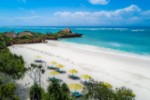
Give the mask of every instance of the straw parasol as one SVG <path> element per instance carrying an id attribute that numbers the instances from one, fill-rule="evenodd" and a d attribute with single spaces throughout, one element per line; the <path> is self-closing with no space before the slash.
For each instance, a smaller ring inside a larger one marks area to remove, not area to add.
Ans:
<path id="1" fill-rule="evenodd" d="M 34 57 L 38 59 L 42 58 L 42 56 L 38 55 Z"/>
<path id="2" fill-rule="evenodd" d="M 51 64 L 56 65 L 58 63 L 55 61 L 50 62 Z"/>
<path id="3" fill-rule="evenodd" d="M 87 74 L 83 74 L 85 75 L 80 76 L 86 80 L 89 79 L 91 79 L 91 76 Z"/>
<path id="4" fill-rule="evenodd" d="M 71 90 L 75 90 L 74 91 L 83 89 L 83 85 L 75 83 L 71 83 L 73 84 L 69 84 L 68 86 Z"/>
<path id="5" fill-rule="evenodd" d="M 68 71 L 72 74 L 74 74 L 78 73 L 78 71 L 74 69 Z"/>
<path id="6" fill-rule="evenodd" d="M 58 72 L 54 71 L 53 71 L 49 73 L 50 75 L 55 76 L 59 74 Z"/>
<path id="7" fill-rule="evenodd" d="M 61 64 L 59 64 L 55 66 L 57 67 L 55 68 L 63 68 L 65 66 Z"/>

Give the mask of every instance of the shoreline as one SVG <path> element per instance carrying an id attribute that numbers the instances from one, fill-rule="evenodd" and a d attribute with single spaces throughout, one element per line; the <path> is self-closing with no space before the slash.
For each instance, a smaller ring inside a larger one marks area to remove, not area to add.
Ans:
<path id="1" fill-rule="evenodd" d="M 150 58 L 150 54 L 146 53 L 139 53 L 127 51 L 120 50 L 118 49 L 114 49 L 105 47 L 92 45 L 86 44 L 81 44 L 73 42 L 63 41 L 59 41 L 58 39 L 58 42 L 61 42 L 65 44 L 65 43 L 68 44 L 76 46 L 80 46 L 81 47 L 82 46 L 83 48 L 83 46 L 87 48 L 89 47 L 90 48 L 94 48 L 102 50 L 106 50 L 106 51 L 115 53 L 118 54 L 116 53 L 121 53 L 125 55 L 129 55 L 127 54 L 131 55 L 136 56 L 142 56 L 148 58 Z M 47 40 L 50 41 L 52 40 Z"/>
<path id="2" fill-rule="evenodd" d="M 108 50 L 101 48 L 90 48 L 90 51 L 88 46 L 76 45 L 77 44 L 73 45 L 72 44 L 60 41 L 50 41 L 47 43 L 30 44 L 20 45 L 15 45 L 13 46 L 17 48 L 9 47 L 12 53 L 15 53 L 19 55 L 22 55 L 26 62 L 29 64 L 33 61 L 35 56 L 38 55 L 42 55 L 44 60 L 47 62 L 51 61 L 49 60 L 54 60 L 65 65 L 67 67 L 63 68 L 67 71 L 70 69 L 74 68 L 78 70 L 79 72 L 78 76 L 79 75 L 87 73 L 91 75 L 95 80 L 100 81 L 108 82 L 111 83 L 116 89 L 116 87 L 125 86 L 132 89 L 136 94 L 137 95 L 136 100 L 142 100 L 140 99 L 149 100 L 150 96 L 146 95 L 150 93 L 150 87 L 149 89 L 150 79 L 150 72 L 149 74 L 150 68 L 149 69 L 150 61 L 150 57 L 145 57 L 138 55 L 134 55 L 124 53 L 114 52 L 112 50 Z M 74 82 L 72 81 L 71 81 L 66 78 L 68 76 L 59 76 L 59 77 L 64 79 L 66 83 Z M 48 76 L 48 72 L 46 72 L 43 77 L 43 82 L 45 82 Z M 30 77 L 26 76 L 24 81 L 21 80 L 20 83 L 22 83 Z M 98 51 L 100 52 L 94 52 L 96 51 L 94 50 Z M 45 85 L 47 85 L 46 82 Z"/>

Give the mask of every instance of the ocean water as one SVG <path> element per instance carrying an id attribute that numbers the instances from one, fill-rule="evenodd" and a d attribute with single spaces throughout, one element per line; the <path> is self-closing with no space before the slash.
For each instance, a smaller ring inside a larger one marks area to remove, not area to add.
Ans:
<path id="1" fill-rule="evenodd" d="M 93 46 L 101 47 L 109 49 L 117 50 L 125 52 L 135 53 L 137 54 L 146 55 L 150 56 L 150 27 L 68 27 L 74 32 L 83 34 L 83 37 L 79 38 L 61 39 L 59 41 L 69 42 L 73 43 L 82 44 Z M 0 32 L 11 31 L 19 32 L 21 31 L 28 30 L 38 32 L 42 32 L 44 35 L 46 32 L 50 32 L 54 33 L 66 27 L 61 27 L 43 26 L 30 26 L 12 27 L 8 26 L 10 27 L 0 27 Z"/>

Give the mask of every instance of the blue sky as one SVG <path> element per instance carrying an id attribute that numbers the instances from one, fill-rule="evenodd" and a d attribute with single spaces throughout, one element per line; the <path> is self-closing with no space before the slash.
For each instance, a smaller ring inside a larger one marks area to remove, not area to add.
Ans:
<path id="1" fill-rule="evenodd" d="M 129 25 L 132 26 L 141 25 L 146 26 L 150 26 L 150 0 L 0 0 L 0 25 L 3 26 L 125 26 Z"/>

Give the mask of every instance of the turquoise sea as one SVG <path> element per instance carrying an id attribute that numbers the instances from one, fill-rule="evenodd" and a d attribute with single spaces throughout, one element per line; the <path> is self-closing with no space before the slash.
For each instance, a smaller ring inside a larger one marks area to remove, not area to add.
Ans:
<path id="1" fill-rule="evenodd" d="M 60 41 L 82 44 L 88 45 L 101 47 L 111 49 L 116 50 L 133 53 L 144 55 L 150 55 L 150 27 L 68 27 L 71 28 L 73 32 L 80 33 L 84 34 L 82 38 L 81 38 L 61 39 Z M 28 30 L 38 32 L 42 32 L 44 35 L 46 32 L 50 32 L 54 33 L 66 27 L 61 27 L 43 26 L 32 26 L 12 27 L 8 26 L 10 27 L 0 27 L 0 32 L 11 31 L 19 32 L 21 31 Z"/>

